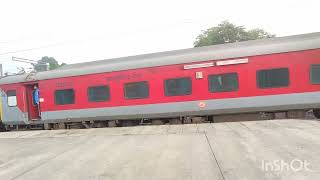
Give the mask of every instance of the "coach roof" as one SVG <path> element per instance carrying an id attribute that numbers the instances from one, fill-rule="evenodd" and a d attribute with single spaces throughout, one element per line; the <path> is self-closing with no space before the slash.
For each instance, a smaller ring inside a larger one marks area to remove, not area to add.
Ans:
<path id="1" fill-rule="evenodd" d="M 55 70 L 43 72 L 39 72 L 35 74 L 25 74 L 5 77 L 0 80 L 0 84 L 7 84 L 23 82 L 34 81 L 74 76 L 100 73 L 132 69 L 151 67 L 167 65 L 190 63 L 212 60 L 219 60 L 233 58 L 253 56 L 259 55 L 279 53 L 315 49 L 320 48 L 320 34 L 319 32 L 313 33 L 298 35 L 265 39 L 216 45 L 201 47 L 179 50 L 156 53 L 132 56 L 96 61 L 81 63 L 67 65 Z"/>

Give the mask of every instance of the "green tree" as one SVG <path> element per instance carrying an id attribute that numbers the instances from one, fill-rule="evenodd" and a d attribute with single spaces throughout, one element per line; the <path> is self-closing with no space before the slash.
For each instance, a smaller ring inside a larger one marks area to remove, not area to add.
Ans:
<path id="1" fill-rule="evenodd" d="M 41 58 L 42 59 L 37 62 L 37 63 L 33 65 L 35 70 L 38 72 L 44 71 L 57 69 L 58 68 L 64 65 L 66 65 L 65 63 L 59 64 L 57 60 L 56 59 L 52 57 L 45 56 Z M 48 69 L 47 67 L 48 64 Z"/>
<path id="2" fill-rule="evenodd" d="M 218 25 L 218 26 L 210 28 L 204 31 L 197 37 L 195 42 L 194 43 L 194 47 L 198 47 L 205 46 L 220 44 L 237 42 L 242 41 L 252 40 L 259 39 L 275 37 L 275 35 L 267 32 L 262 29 L 256 28 L 258 29 L 246 30 L 246 28 L 242 26 L 238 26 L 227 21 L 223 21 L 223 22 Z"/>

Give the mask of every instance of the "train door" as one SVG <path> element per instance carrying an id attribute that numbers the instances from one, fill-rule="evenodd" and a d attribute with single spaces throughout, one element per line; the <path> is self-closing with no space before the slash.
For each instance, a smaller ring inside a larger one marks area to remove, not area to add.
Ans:
<path id="1" fill-rule="evenodd" d="M 40 107 L 39 103 L 36 99 L 40 97 L 34 97 L 38 95 L 35 95 L 35 87 L 38 87 L 38 84 L 28 84 L 30 85 L 26 85 L 26 101 L 28 109 L 28 115 L 29 121 L 33 121 L 42 119 L 41 118 L 40 113 Z"/>

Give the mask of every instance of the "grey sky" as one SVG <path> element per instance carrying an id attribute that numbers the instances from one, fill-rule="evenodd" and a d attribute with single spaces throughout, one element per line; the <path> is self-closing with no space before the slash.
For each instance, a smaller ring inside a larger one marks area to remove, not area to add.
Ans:
<path id="1" fill-rule="evenodd" d="M 47 46 L 47 48 L 15 53 L 0 55 L 0 61 L 4 66 L 5 71 L 15 72 L 17 66 L 28 67 L 24 64 L 11 62 L 11 57 L 14 56 L 38 60 L 43 56 L 53 56 L 60 62 L 73 63 L 139 54 L 186 48 L 192 47 L 195 38 L 201 31 L 216 25 L 222 21 L 227 20 L 238 25 L 243 25 L 249 28 L 262 28 L 269 32 L 274 33 L 278 36 L 282 36 L 320 31 L 319 14 L 320 0 L 299 1 L 295 0 L 270 0 L 266 1 L 248 0 L 235 1 L 227 0 L 220 1 L 208 0 L 181 1 L 165 0 L 158 1 L 144 0 L 129 1 L 119 0 L 114 1 L 80 0 L 30 0 L 26 1 L 20 0 L 0 0 L 0 54 L 25 49 Z"/>

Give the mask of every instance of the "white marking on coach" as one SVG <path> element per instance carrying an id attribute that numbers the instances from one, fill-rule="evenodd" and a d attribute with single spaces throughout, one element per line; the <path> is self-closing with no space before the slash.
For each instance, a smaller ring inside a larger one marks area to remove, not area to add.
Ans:
<path id="1" fill-rule="evenodd" d="M 216 65 L 219 66 L 229 65 L 240 64 L 248 63 L 249 62 L 248 58 L 245 58 L 241 59 L 235 59 L 231 60 L 219 61 L 216 62 Z"/>
<path id="2" fill-rule="evenodd" d="M 202 79 L 203 77 L 203 73 L 201 72 L 196 72 L 196 79 Z"/>
<path id="3" fill-rule="evenodd" d="M 214 66 L 214 62 L 209 62 L 211 63 L 207 63 L 195 64 L 184 65 L 184 69 L 186 70 L 190 69 L 201 68 L 210 67 Z"/>

